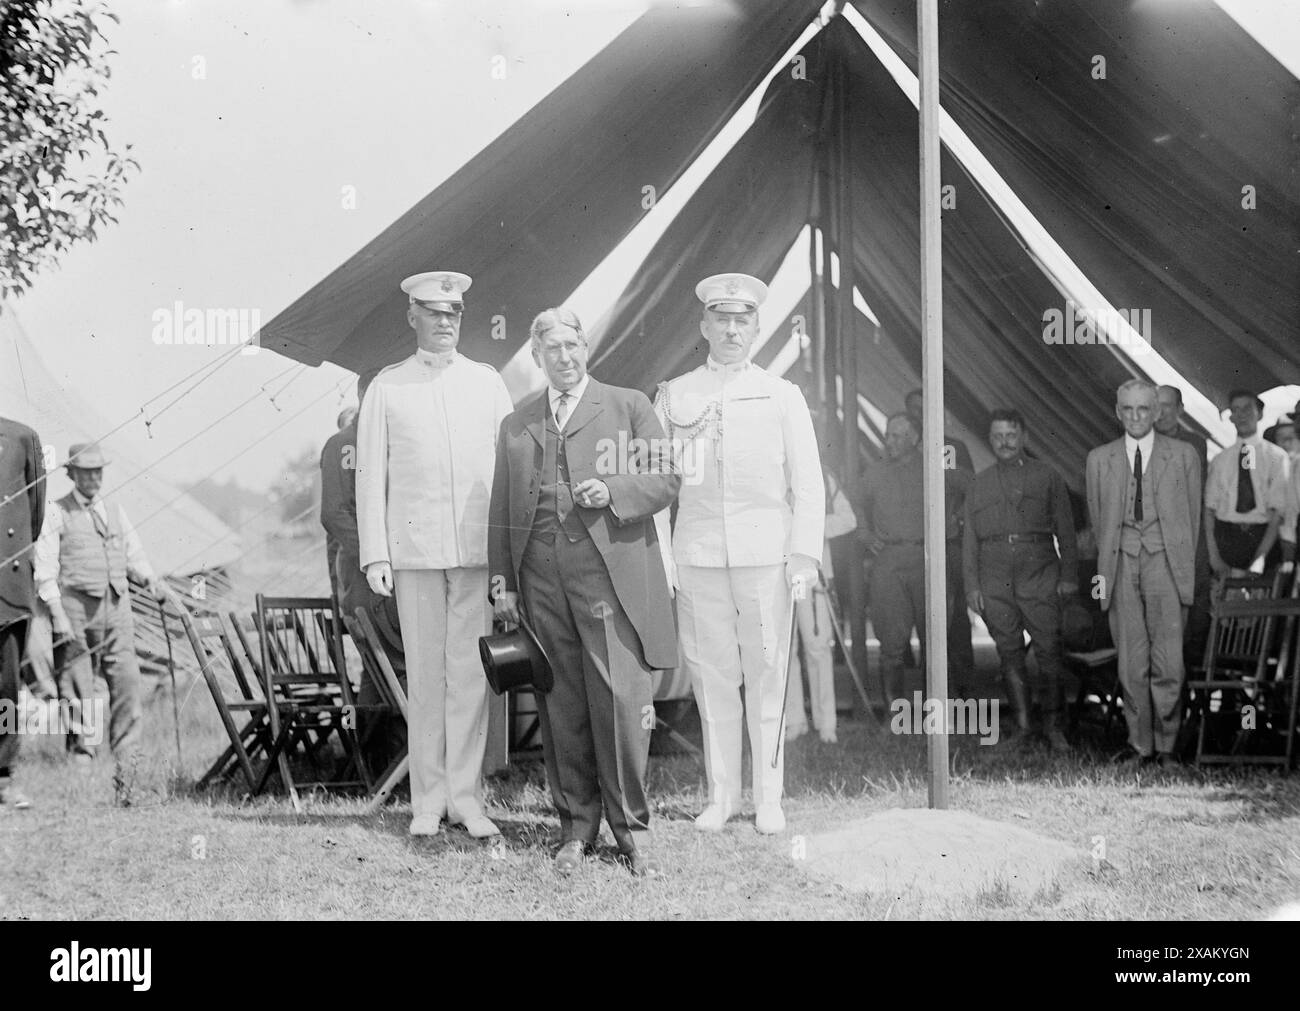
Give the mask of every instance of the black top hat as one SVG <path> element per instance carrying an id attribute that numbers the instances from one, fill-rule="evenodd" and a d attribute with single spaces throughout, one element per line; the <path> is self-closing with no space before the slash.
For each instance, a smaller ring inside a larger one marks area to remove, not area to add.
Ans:
<path id="1" fill-rule="evenodd" d="M 514 631 L 485 636 L 479 638 L 479 652 L 484 671 L 490 686 L 498 696 L 510 689 L 530 684 L 538 691 L 549 694 L 555 682 L 552 667 L 539 641 L 527 623 L 522 621 Z"/>

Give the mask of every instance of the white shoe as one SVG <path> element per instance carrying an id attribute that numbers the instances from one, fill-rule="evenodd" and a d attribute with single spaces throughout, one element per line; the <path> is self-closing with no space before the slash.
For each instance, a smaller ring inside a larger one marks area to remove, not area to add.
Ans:
<path id="1" fill-rule="evenodd" d="M 696 828 L 702 831 L 715 832 L 721 832 L 732 814 L 731 805 L 723 803 L 710 803 L 695 820 Z"/>
<path id="2" fill-rule="evenodd" d="M 808 729 L 806 725 L 791 725 L 787 724 L 785 731 L 785 741 L 791 741 L 795 740 L 806 734 Z"/>
<path id="3" fill-rule="evenodd" d="M 759 805 L 756 812 L 756 830 L 763 834 L 777 834 L 786 830 L 785 818 L 779 803 L 771 803 Z"/>
<path id="4" fill-rule="evenodd" d="M 820 740 L 825 743 L 829 743 L 831 744 L 838 743 L 836 731 L 833 727 L 829 729 L 824 729 L 819 731 Z"/>
<path id="5" fill-rule="evenodd" d="M 488 838 L 500 835 L 500 830 L 489 818 L 481 813 L 465 817 L 461 823 L 471 837 L 478 839 Z"/>
<path id="6" fill-rule="evenodd" d="M 409 834 L 413 836 L 436 836 L 440 830 L 441 819 L 435 815 L 427 815 L 414 816 L 409 827 Z"/>

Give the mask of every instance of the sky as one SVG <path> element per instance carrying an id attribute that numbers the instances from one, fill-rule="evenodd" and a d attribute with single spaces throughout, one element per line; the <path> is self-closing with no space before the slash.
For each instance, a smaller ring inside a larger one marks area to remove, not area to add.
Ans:
<path id="1" fill-rule="evenodd" d="M 250 488 L 274 487 L 288 458 L 317 449 L 353 397 L 351 375 L 331 365 L 309 370 L 269 352 L 233 356 L 213 377 L 167 408 L 194 380 L 158 396 L 230 349 L 156 344 L 155 325 L 175 307 L 255 311 L 265 323 L 460 167 L 640 15 L 645 2 L 523 0 L 116 0 L 121 25 L 111 28 L 113 76 L 103 104 L 115 144 L 131 143 L 143 170 L 128 185 L 119 225 L 105 229 L 96 243 L 76 247 L 15 304 L 20 320 L 51 369 L 115 425 L 142 410 L 153 420 L 151 440 L 140 418 L 115 436 L 146 461 L 193 442 L 158 465 L 164 476 L 177 481 L 233 477 Z M 593 323 L 669 216 L 703 174 L 703 166 L 680 183 L 591 282 L 571 295 L 583 318 Z M 1290 0 L 1223 0 L 1222 6 L 1300 75 L 1300 24 Z M 713 151 L 714 161 L 754 115 L 752 101 Z"/>

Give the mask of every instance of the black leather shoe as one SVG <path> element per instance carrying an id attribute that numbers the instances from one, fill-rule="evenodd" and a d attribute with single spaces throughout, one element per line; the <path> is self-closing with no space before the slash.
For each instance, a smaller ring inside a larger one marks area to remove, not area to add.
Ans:
<path id="1" fill-rule="evenodd" d="M 632 874 L 637 877 L 646 877 L 651 878 L 663 876 L 665 872 L 661 861 L 657 856 L 642 849 L 638 849 L 630 853 L 625 853 L 624 857 L 628 864 Z"/>
<path id="2" fill-rule="evenodd" d="M 570 840 L 562 844 L 555 857 L 554 863 L 556 871 L 560 874 L 566 876 L 571 874 L 579 868 L 583 860 L 585 851 L 585 844 L 580 840 Z"/>

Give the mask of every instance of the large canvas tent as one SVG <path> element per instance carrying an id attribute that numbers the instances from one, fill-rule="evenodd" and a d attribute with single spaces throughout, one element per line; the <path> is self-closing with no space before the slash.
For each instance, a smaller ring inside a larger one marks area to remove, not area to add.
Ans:
<path id="1" fill-rule="evenodd" d="M 410 352 L 399 279 L 420 270 L 455 267 L 476 278 L 460 344 L 468 356 L 501 367 L 521 350 L 531 316 L 573 292 L 647 213 L 642 186 L 653 185 L 660 199 L 809 27 L 816 27 L 794 59 L 771 77 L 753 121 L 664 230 L 591 333 L 593 374 L 646 391 L 703 361 L 694 283 L 715 271 L 742 270 L 771 282 L 799 241 L 812 248 L 802 299 L 755 359 L 781 365 L 821 412 L 823 448 L 853 494 L 859 463 L 879 446 L 874 424 L 921 381 L 922 320 L 917 112 L 914 104 L 840 4 L 829 18 L 814 1 L 751 0 L 684 9 L 653 8 L 460 170 L 264 327 L 262 344 L 308 365 L 329 361 L 354 369 L 394 362 Z M 996 187 L 946 140 L 942 156 L 942 262 L 945 408 L 955 429 L 981 437 L 991 408 L 1012 405 L 1028 418 L 1032 451 L 1057 467 L 1076 496 L 1082 491 L 1085 453 L 1115 436 L 1114 390 L 1131 375 L 1150 377 L 1141 356 L 1107 341 L 1059 346 L 1044 339 L 1046 314 L 1114 309 L 1149 313 L 1148 340 L 1184 383 L 1219 405 L 1231 386 L 1266 388 L 1300 379 L 1295 319 L 1300 318 L 1300 192 L 1289 161 L 1300 83 L 1211 0 L 1165 4 L 1110 0 L 986 0 L 940 4 L 941 105 L 999 179 Z M 851 6 L 904 62 L 916 62 L 915 3 L 857 0 Z M 860 566 L 850 565 L 854 653 L 865 662 Z M 1047 233 L 1060 251 L 1053 260 L 1036 253 L 1028 224 Z M 809 338 L 791 357 L 791 327 Z"/>
<path id="2" fill-rule="evenodd" d="M 1298 83 L 1210 0 L 1154 6 L 1117 0 L 992 1 L 941 7 L 943 104 L 1114 306 L 1151 308 L 1155 347 L 1198 389 L 1215 400 L 1237 383 L 1265 387 L 1297 379 L 1295 320 L 1300 308 L 1296 243 L 1300 206 L 1287 155 Z M 410 345 L 396 278 L 451 262 L 477 279 L 462 350 L 499 367 L 518 350 L 530 315 L 573 290 L 645 213 L 639 188 L 648 180 L 664 193 L 816 14 L 816 3 L 753 2 L 649 12 L 452 177 L 264 328 L 262 343 L 299 361 L 360 367 L 399 359 Z M 594 332 L 593 369 L 605 379 L 648 389 L 698 360 L 692 287 L 698 276 L 734 268 L 769 279 L 806 223 L 818 223 L 833 255 L 852 245 L 845 272 L 880 320 L 879 331 L 861 315 L 837 323 L 835 293 L 825 284 L 829 343 L 842 327 L 857 354 L 825 348 L 832 382 L 848 364 L 855 388 L 886 410 L 899 408 L 903 389 L 874 381 L 882 345 L 905 376 L 920 377 L 916 112 L 841 14 L 804 47 L 804 72 L 776 75 L 756 120 L 673 223 Z M 1113 389 L 1142 364 L 1114 346 L 1055 347 L 1043 343 L 1043 313 L 1064 300 L 993 203 L 946 153 L 942 176 L 956 185 L 957 204 L 944 210 L 945 382 L 951 414 L 977 433 L 992 405 L 1020 406 L 1036 434 L 1034 446 L 1079 489 L 1085 450 L 1112 436 Z M 908 59 L 915 47 L 914 5 L 865 0 L 854 5 Z M 492 340 L 491 318 L 507 322 L 507 340 Z M 1093 77 L 1095 54 L 1107 55 L 1105 80 Z"/>

